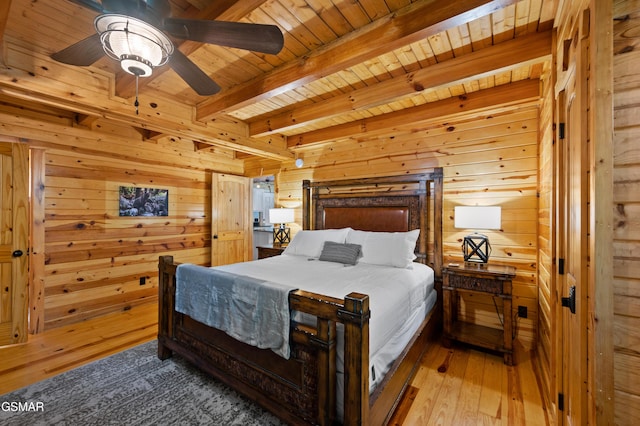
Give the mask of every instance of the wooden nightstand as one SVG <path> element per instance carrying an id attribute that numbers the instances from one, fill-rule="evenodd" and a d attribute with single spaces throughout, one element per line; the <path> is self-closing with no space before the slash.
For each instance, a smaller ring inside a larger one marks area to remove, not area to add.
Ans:
<path id="1" fill-rule="evenodd" d="M 443 268 L 444 345 L 450 348 L 451 340 L 455 340 L 497 351 L 504 353 L 504 362 L 508 365 L 513 365 L 512 306 L 512 280 L 515 275 L 515 268 L 511 266 L 490 264 L 472 264 L 466 263 L 456 267 L 450 266 Z M 474 293 L 475 292 L 487 294 L 501 298 L 503 302 L 503 329 L 499 329 L 478 325 L 457 320 L 457 307 L 459 295 L 459 291 Z"/>
<path id="2" fill-rule="evenodd" d="M 283 252 L 287 245 L 270 245 L 268 246 L 257 246 L 258 252 L 258 259 L 261 259 L 279 255 Z"/>

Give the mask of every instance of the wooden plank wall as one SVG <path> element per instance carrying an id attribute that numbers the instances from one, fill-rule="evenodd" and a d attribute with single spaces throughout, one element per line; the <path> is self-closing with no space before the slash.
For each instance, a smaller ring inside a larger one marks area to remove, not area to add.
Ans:
<path id="1" fill-rule="evenodd" d="M 276 173 L 276 205 L 297 208 L 301 205 L 301 183 L 303 179 L 319 180 L 353 178 L 423 172 L 439 166 L 444 168 L 444 244 L 445 262 L 462 262 L 461 241 L 469 231 L 453 229 L 454 207 L 458 205 L 502 205 L 502 230 L 488 232 L 493 250 L 490 261 L 513 265 L 518 269 L 514 285 L 513 316 L 520 304 L 528 308 L 528 319 L 517 318 L 517 338 L 526 347 L 532 347 L 535 341 L 538 306 L 537 270 L 538 174 L 538 108 L 535 106 L 493 114 L 479 114 L 474 117 L 460 117 L 450 120 L 445 119 L 412 129 L 404 134 L 400 132 L 370 139 L 342 140 L 298 152 L 305 162 L 304 168 L 296 169 L 293 163 L 285 163 L 279 171 L 271 162 L 247 162 L 246 168 L 249 175 Z M 461 308 L 461 314 L 473 318 L 478 323 L 499 327 L 499 321 L 491 298 L 467 298 Z M 301 223 L 301 214 L 298 209 L 297 222 Z"/>
<path id="2" fill-rule="evenodd" d="M 243 161 L 233 159 L 232 152 L 195 151 L 191 142 L 167 137 L 148 139 L 130 128 L 99 121 L 91 123 L 91 129 L 73 126 L 73 119 L 65 118 L 54 119 L 48 114 L 25 111 L 16 112 L 9 107 L 0 108 L 0 134 L 17 137 L 31 146 L 44 150 L 45 167 L 44 286 L 44 328 L 75 322 L 157 299 L 157 264 L 159 255 L 172 254 L 180 261 L 210 264 L 210 247 L 211 171 L 243 174 Z M 169 189 L 169 217 L 119 217 L 118 191 L 121 185 Z"/>
<path id="3" fill-rule="evenodd" d="M 614 233 L 613 252 L 614 278 L 613 283 L 614 305 L 614 349 L 615 423 L 619 425 L 632 425 L 640 422 L 640 142 L 640 116 L 638 112 L 638 99 L 640 95 L 640 35 L 637 30 L 640 26 L 640 3 L 632 0 L 616 0 L 614 4 L 614 125 L 615 129 L 614 140 Z"/>
<path id="4" fill-rule="evenodd" d="M 557 394 L 555 381 L 556 335 L 554 326 L 556 321 L 556 288 L 554 276 L 555 258 L 554 244 L 555 234 L 554 217 L 555 180 L 554 149 L 554 91 L 555 81 L 552 68 L 546 72 L 541 84 L 542 88 L 542 99 L 540 111 L 539 181 L 538 238 L 538 334 L 536 365 L 538 376 L 548 405 L 555 404 L 551 399 L 551 395 Z"/>

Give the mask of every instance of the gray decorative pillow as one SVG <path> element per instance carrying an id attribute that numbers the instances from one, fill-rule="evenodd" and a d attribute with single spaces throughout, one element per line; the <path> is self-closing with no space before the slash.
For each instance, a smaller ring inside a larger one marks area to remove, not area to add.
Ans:
<path id="1" fill-rule="evenodd" d="M 350 265 L 355 265 L 359 257 L 361 257 L 361 245 L 357 244 L 338 243 L 330 241 L 325 241 L 319 260 L 340 263 Z"/>

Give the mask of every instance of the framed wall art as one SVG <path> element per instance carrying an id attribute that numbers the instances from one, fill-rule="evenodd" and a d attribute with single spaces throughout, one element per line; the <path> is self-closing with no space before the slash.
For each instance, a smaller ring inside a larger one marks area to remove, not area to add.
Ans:
<path id="1" fill-rule="evenodd" d="M 119 216 L 168 216 L 168 197 L 169 189 L 148 188 L 129 186 L 119 186 Z"/>

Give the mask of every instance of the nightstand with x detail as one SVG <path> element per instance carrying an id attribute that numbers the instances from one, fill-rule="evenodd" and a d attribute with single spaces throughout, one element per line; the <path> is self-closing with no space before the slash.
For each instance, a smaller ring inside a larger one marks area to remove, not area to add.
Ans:
<path id="1" fill-rule="evenodd" d="M 452 339 L 461 342 L 504 353 L 504 364 L 513 365 L 513 335 L 512 306 L 512 280 L 515 275 L 515 268 L 511 266 L 491 264 L 478 264 L 466 263 L 456 267 L 450 266 L 443 269 L 444 343 L 446 347 L 450 347 Z M 486 294 L 502 300 L 503 311 L 502 320 L 503 328 L 499 329 L 457 320 L 459 292 L 479 293 Z"/>

